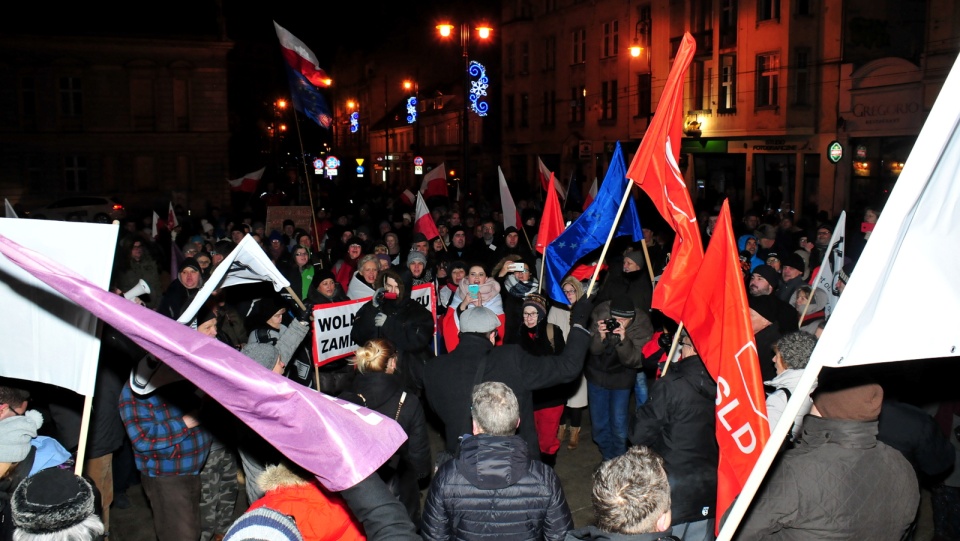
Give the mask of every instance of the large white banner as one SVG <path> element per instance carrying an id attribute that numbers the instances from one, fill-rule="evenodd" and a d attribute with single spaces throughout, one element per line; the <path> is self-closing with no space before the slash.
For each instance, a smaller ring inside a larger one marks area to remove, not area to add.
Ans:
<path id="1" fill-rule="evenodd" d="M 3 345 L 3 353 L 0 357 L 0 374 L 6 377 L 48 383 L 69 389 L 83 395 L 93 395 L 100 345 L 97 331 L 98 319 L 22 269 L 0 254 L 0 305 L 5 316 L 0 327 L 0 341 Z M 43 220 L 0 218 L 0 234 L 57 262 L 105 290 L 109 287 L 119 229 L 117 225 Z"/>
<path id="2" fill-rule="evenodd" d="M 372 296 L 364 298 L 317 306 L 313 312 L 314 359 L 317 366 L 321 366 L 330 362 L 352 355 L 358 347 L 351 338 L 353 323 L 360 308 L 372 299 Z M 433 284 L 422 284 L 412 288 L 411 297 L 430 311 L 433 317 L 434 325 L 434 333 L 436 333 L 436 291 Z"/>

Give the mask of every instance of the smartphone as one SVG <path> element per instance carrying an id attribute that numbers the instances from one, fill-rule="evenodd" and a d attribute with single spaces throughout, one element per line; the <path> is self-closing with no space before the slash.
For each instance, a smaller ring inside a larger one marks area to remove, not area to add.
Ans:
<path id="1" fill-rule="evenodd" d="M 470 284 L 468 287 L 469 294 L 473 297 L 477 297 L 479 296 L 480 286 L 477 284 Z"/>
<path id="2" fill-rule="evenodd" d="M 525 265 L 522 263 L 512 263 L 510 267 L 510 271 L 515 272 L 521 272 L 525 270 Z"/>
<path id="3" fill-rule="evenodd" d="M 864 233 L 871 232 L 875 229 L 875 224 L 866 222 L 862 222 L 861 227 L 861 232 Z"/>

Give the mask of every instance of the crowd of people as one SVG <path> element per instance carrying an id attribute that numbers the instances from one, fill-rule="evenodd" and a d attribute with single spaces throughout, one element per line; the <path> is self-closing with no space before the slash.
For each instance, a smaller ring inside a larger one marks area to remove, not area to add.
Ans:
<path id="1" fill-rule="evenodd" d="M 670 261 L 671 231 L 645 226 L 643 240 L 615 239 L 606 261 L 584 261 L 604 268 L 596 284 L 568 275 L 560 285 L 565 298 L 551 300 L 542 285 L 542 256 L 534 250 L 541 211 L 535 201 L 521 201 L 517 226 L 504 227 L 502 214 L 482 206 L 433 206 L 438 235 L 430 239 L 415 229 L 410 213 L 397 210 L 382 216 L 367 206 L 347 214 L 318 209 L 310 224 L 287 219 L 269 230 L 263 216 L 227 216 L 214 209 L 200 221 L 152 236 L 135 219 L 122 224 L 110 290 L 122 295 L 145 281 L 149 289 L 131 300 L 176 320 L 182 316 L 214 271 L 244 237 L 251 236 L 291 284 L 283 295 L 266 283 L 219 288 L 186 325 L 235 348 L 261 366 L 315 390 L 363 406 L 397 421 L 409 439 L 375 474 L 353 489 L 333 494 L 190 383 L 108 326 L 104 329 L 94 417 L 83 476 L 68 475 L 79 445 L 77 404 L 55 398 L 40 385 L 9 379 L 0 380 L 0 541 L 76 527 L 79 539 L 95 539 L 109 533 L 109 508 L 129 505 L 124 491 L 139 481 L 151 506 L 159 540 L 261 539 L 266 527 L 276 539 L 659 539 L 710 540 L 723 517 L 717 515 L 716 384 L 688 335 L 650 306 L 655 280 Z M 960 486 L 951 473 L 959 455 L 960 408 L 945 400 L 936 417 L 895 398 L 901 387 L 863 370 L 836 369 L 823 377 L 792 423 L 789 438 L 740 529 L 739 539 L 902 539 L 916 527 L 921 485 L 933 491 L 938 536 L 960 539 Z M 746 212 L 736 224 L 740 260 L 772 428 L 779 420 L 826 322 L 826 292 L 814 284 L 817 269 L 829 254 L 835 224 L 824 216 L 814 224 L 795 223 L 790 214 Z M 555 466 L 563 443 L 576 461 L 585 412 L 602 461 L 593 477 L 594 524 L 575 526 Z M 310 323 L 314 307 L 351 300 L 364 302 L 350 325 L 354 354 L 317 367 Z M 832 294 L 841 294 L 872 228 L 848 236 L 844 264 Z M 29 502 L 43 502 L 60 497 L 72 508 L 69 518 L 45 522 L 30 514 Z M 700 217 L 704 246 L 712 239 L 718 212 L 707 209 Z M 411 297 L 415 286 L 434 286 L 433 307 Z M 427 430 L 430 425 L 442 435 L 443 447 L 431 453 Z M 662 367 L 674 342 L 678 352 L 665 374 Z M 246 514 L 234 516 L 238 497 L 250 504 Z M 863 223 L 875 223 L 880 210 L 869 208 Z"/>

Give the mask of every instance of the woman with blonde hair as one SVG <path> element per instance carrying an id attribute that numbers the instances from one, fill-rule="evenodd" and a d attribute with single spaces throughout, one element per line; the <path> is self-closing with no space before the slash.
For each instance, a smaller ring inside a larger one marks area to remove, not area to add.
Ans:
<path id="1" fill-rule="evenodd" d="M 561 442 L 566 438 L 569 429 L 569 438 L 568 449 L 575 450 L 578 446 L 583 412 L 588 405 L 586 379 L 581 375 L 579 385 L 575 393 L 568 399 L 561 418 L 557 437 Z M 561 287 L 569 305 L 565 306 L 555 302 L 548 311 L 547 321 L 558 326 L 566 339 L 570 328 L 570 307 L 583 296 L 585 292 L 582 284 L 576 277 L 568 276 L 561 282 Z"/>
<path id="2" fill-rule="evenodd" d="M 406 508 L 413 523 L 419 525 L 420 504 L 419 479 L 428 477 L 432 467 L 429 439 L 423 408 L 417 396 L 404 391 L 401 378 L 397 375 L 399 371 L 397 350 L 391 341 L 381 338 L 376 338 L 367 341 L 363 346 L 357 349 L 351 363 L 358 370 L 351 389 L 339 397 L 376 411 L 398 422 L 409 438 L 388 461 L 378 469 L 378 474 Z"/>

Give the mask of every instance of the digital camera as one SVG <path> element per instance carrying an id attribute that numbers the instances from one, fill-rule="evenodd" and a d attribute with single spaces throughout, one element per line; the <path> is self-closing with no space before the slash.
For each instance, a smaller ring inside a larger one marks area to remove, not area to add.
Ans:
<path id="1" fill-rule="evenodd" d="M 614 318 L 609 318 L 603 321 L 605 325 L 608 332 L 612 332 L 620 327 L 620 323 Z"/>

